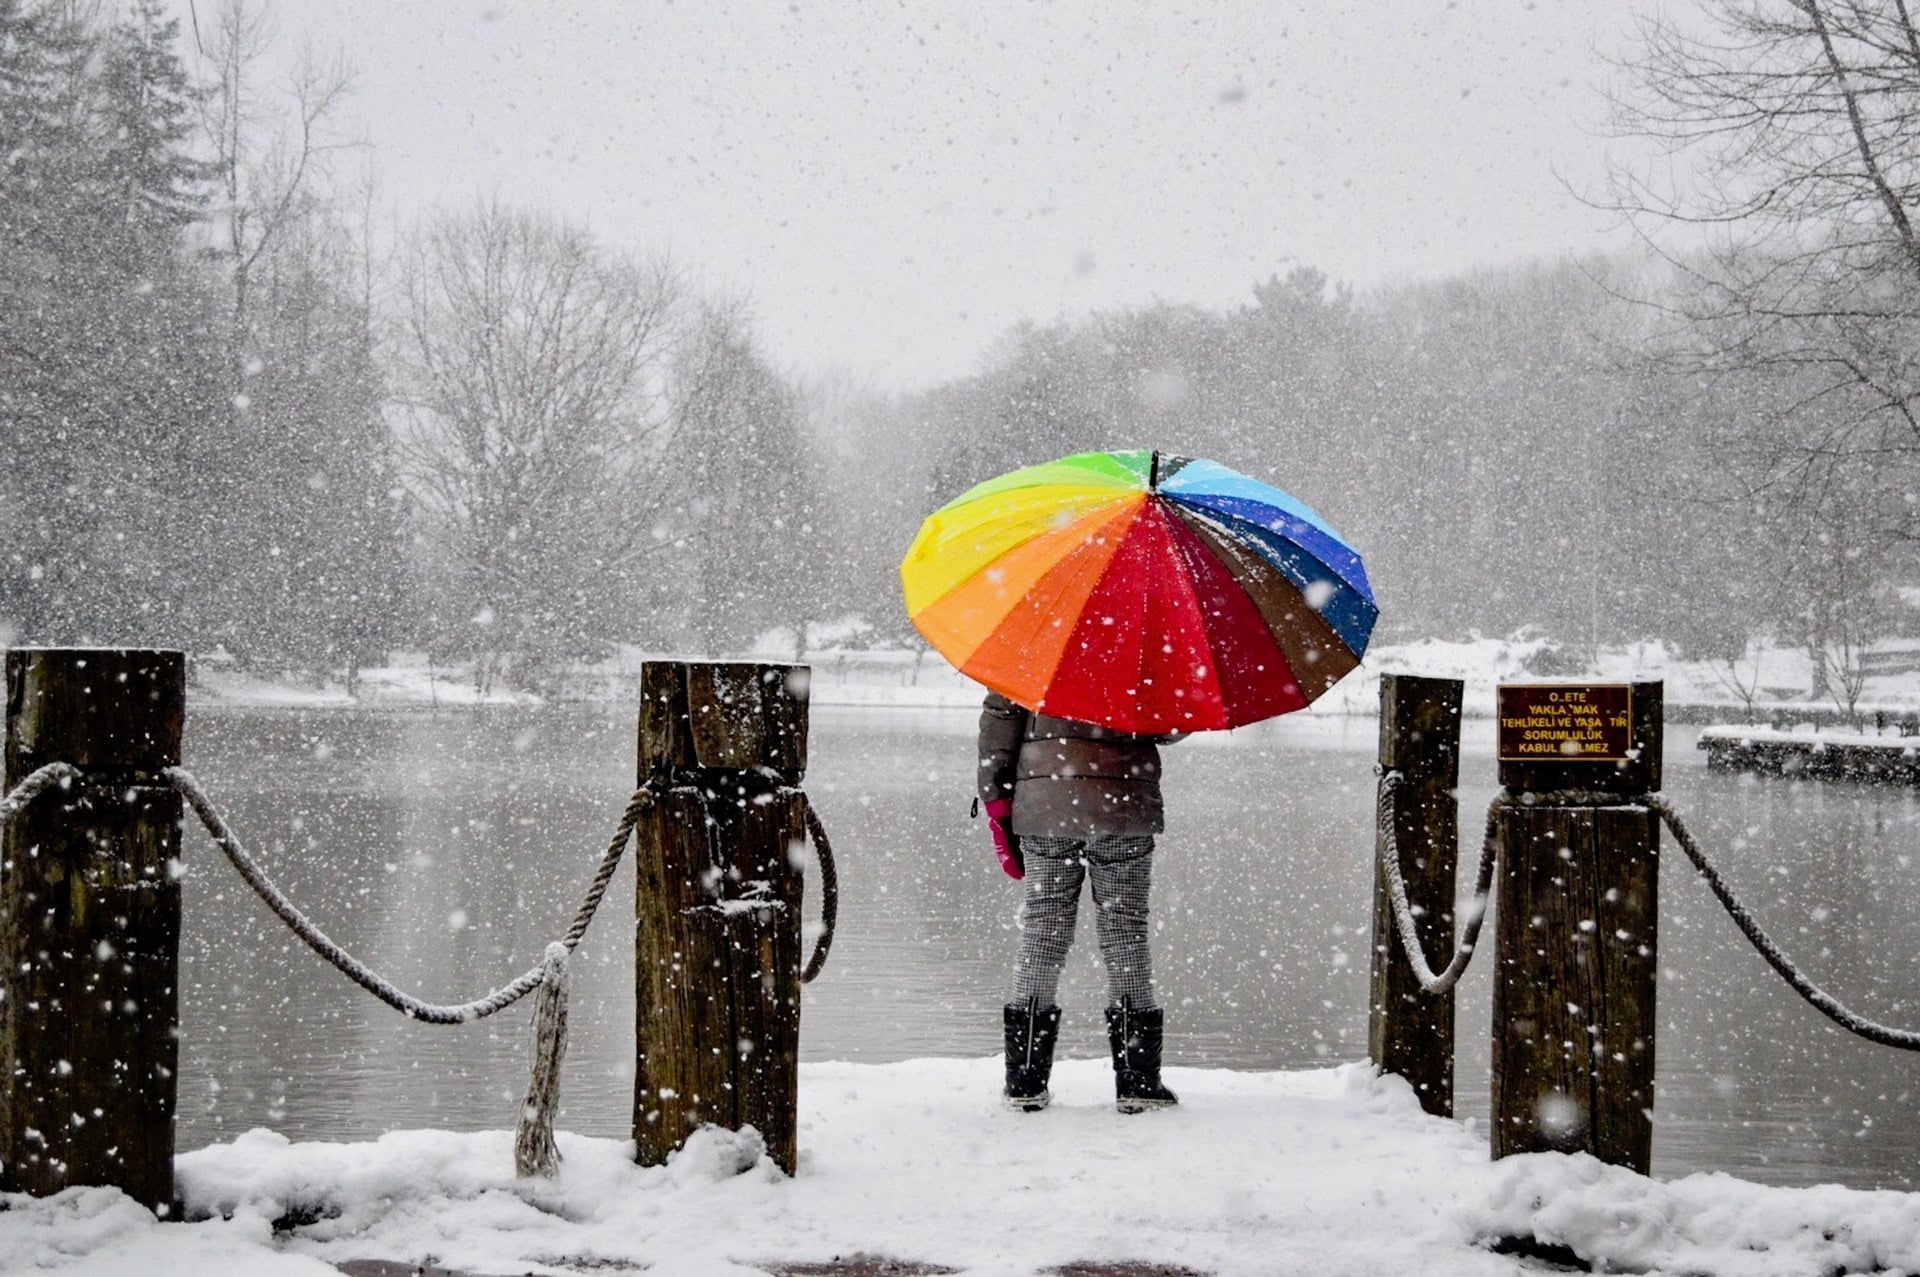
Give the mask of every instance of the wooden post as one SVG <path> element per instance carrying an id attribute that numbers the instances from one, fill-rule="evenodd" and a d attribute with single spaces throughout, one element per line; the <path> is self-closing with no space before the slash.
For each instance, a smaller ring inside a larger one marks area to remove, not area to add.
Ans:
<path id="1" fill-rule="evenodd" d="M 1662 683 L 1631 683 L 1631 739 L 1622 758 L 1507 758 L 1507 719 L 1503 709 L 1501 783 L 1511 792 L 1543 795 L 1538 805 L 1504 808 L 1495 830 L 1500 849 L 1493 1009 L 1491 1143 L 1494 1157 L 1533 1151 L 1587 1151 L 1604 1161 L 1647 1173 L 1650 1163 L 1654 1090 L 1657 947 L 1658 817 L 1635 797 L 1659 790 L 1661 765 Z M 1552 802 L 1551 794 L 1562 789 L 1619 794 L 1618 804 L 1602 806 Z"/>
<path id="2" fill-rule="evenodd" d="M 798 1039 L 800 1005 L 802 880 L 797 854 L 805 839 L 803 801 L 797 793 L 777 794 L 776 787 L 798 788 L 805 773 L 808 718 L 807 667 L 773 664 L 646 662 L 641 674 L 639 781 L 667 789 L 637 825 L 637 1056 L 633 1126 L 640 1164 L 662 1164 L 699 1124 L 757 1128 L 775 1161 L 790 1175 L 796 1170 Z"/>
<path id="3" fill-rule="evenodd" d="M 47 1196 L 71 1185 L 114 1186 L 164 1216 L 172 1210 L 178 1014 L 180 798 L 156 773 L 180 762 L 186 662 L 177 650 L 15 649 L 7 652 L 5 782 L 8 790 L 45 763 L 63 761 L 82 769 L 81 783 L 44 793 L 8 822 L 0 854 L 0 1189 Z"/>
<path id="4" fill-rule="evenodd" d="M 1388 674 L 1382 675 L 1379 759 L 1382 771 L 1396 771 L 1402 776 L 1392 816 L 1400 866 L 1428 962 L 1437 971 L 1450 960 L 1455 942 L 1458 747 L 1463 684 L 1460 680 Z M 1448 1117 L 1453 1113 L 1455 996 L 1452 990 L 1436 995 L 1422 991 L 1396 933 L 1385 875 L 1377 866 L 1384 847 L 1377 845 L 1369 1040 L 1370 1058 L 1377 1069 L 1407 1078 L 1428 1113 Z"/>

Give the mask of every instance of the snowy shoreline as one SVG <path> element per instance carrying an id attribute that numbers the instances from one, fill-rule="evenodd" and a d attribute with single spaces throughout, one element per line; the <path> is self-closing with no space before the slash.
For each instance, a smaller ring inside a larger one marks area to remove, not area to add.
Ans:
<path id="1" fill-rule="evenodd" d="M 478 689 L 469 672 L 413 658 L 362 671 L 353 694 L 338 682 L 311 684 L 259 678 L 219 668 L 198 668 L 187 692 L 190 708 L 379 711 L 479 709 L 567 704 L 632 705 L 643 660 L 677 658 L 635 650 L 567 675 L 551 698 L 503 688 Z M 1737 696 L 1728 682 L 1735 672 L 1722 663 L 1682 660 L 1657 643 L 1602 649 L 1582 677 L 1592 682 L 1662 681 L 1668 723 L 1764 723 L 1772 719 L 1830 727 L 1845 717 L 1833 701 L 1809 697 L 1810 665 L 1803 651 L 1778 649 L 1758 651 L 1739 672 L 1752 696 Z M 1503 682 L 1549 681 L 1566 675 L 1541 673 L 1543 645 L 1537 641 L 1476 639 L 1462 642 L 1430 641 L 1374 648 L 1363 665 L 1303 712 L 1304 717 L 1376 717 L 1380 674 L 1400 673 L 1461 679 L 1465 683 L 1462 717 L 1479 720 L 1494 715 L 1495 689 Z M 825 708 L 976 709 L 981 689 L 931 653 L 894 649 L 827 649 L 807 653 L 813 705 Z M 1920 671 L 1868 677 L 1854 708 L 1863 721 L 1910 719 L 1920 714 Z M 791 649 L 747 654 L 746 659 L 793 661 Z"/>
<path id="2" fill-rule="evenodd" d="M 1078 1262 L 1153 1263 L 1233 1277 L 1285 1274 L 1463 1277 L 1543 1271 L 1540 1262 L 1493 1250 L 1507 1239 L 1579 1258 L 1595 1270 L 1779 1277 L 1920 1270 L 1920 1193 L 1761 1186 L 1716 1173 L 1659 1182 L 1581 1155 L 1534 1154 L 1493 1162 L 1473 1125 L 1425 1115 L 1404 1083 L 1357 1064 L 1289 1073 L 1169 1068 L 1182 1107 L 1140 1118 L 1116 1115 L 1105 1061 L 1065 1060 L 1056 1071 L 1056 1105 L 1039 1115 L 1009 1113 L 997 1103 L 998 1058 L 802 1064 L 799 1174 L 789 1180 L 766 1158 L 756 1135 L 704 1129 L 666 1167 L 636 1167 L 630 1142 L 561 1131 L 562 1171 L 555 1181 L 515 1181 L 509 1131 L 396 1131 L 369 1143 L 294 1143 L 263 1129 L 179 1157 L 179 1191 L 188 1222 L 163 1224 L 114 1189 L 73 1189 L 44 1200 L 0 1195 L 0 1270 L 99 1275 L 320 1274 L 356 1258 L 437 1265 L 463 1272 L 568 1274 L 641 1268 L 678 1277 L 761 1274 L 779 1266 L 863 1255 L 1009 1277 Z"/>

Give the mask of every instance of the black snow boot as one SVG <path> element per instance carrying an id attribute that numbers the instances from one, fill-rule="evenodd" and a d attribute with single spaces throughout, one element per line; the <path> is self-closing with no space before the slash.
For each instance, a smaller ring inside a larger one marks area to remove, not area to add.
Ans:
<path id="1" fill-rule="evenodd" d="M 1004 1007 L 1005 1073 L 1004 1101 L 1009 1108 L 1030 1112 L 1044 1109 L 1051 1099 L 1048 1086 L 1061 1015 L 1058 1006 L 1040 1007 L 1036 997 L 1009 1004 Z"/>
<path id="2" fill-rule="evenodd" d="M 1177 1105 L 1177 1096 L 1161 1082 L 1164 1013 L 1159 1007 L 1137 1010 L 1124 998 L 1121 1004 L 1105 1009 L 1116 1083 L 1116 1108 L 1120 1113 L 1131 1114 Z"/>

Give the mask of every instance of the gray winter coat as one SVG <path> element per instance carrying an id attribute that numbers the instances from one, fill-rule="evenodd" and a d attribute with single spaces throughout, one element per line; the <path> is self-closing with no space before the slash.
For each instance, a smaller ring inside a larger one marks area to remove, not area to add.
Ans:
<path id="1" fill-rule="evenodd" d="M 1164 830 L 1158 745 L 1179 738 L 1136 736 L 1091 724 L 1030 712 L 996 693 L 987 694 L 980 719 L 977 790 L 982 800 L 1013 798 L 1011 829 L 1016 834 L 1083 838 L 1093 834 L 1154 835 Z"/>

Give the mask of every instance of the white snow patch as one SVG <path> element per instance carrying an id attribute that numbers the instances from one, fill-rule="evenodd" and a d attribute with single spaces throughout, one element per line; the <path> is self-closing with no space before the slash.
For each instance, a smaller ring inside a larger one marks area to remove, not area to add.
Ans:
<path id="1" fill-rule="evenodd" d="M 690 1277 L 861 1253 L 946 1265 L 973 1274 L 1024 1274 L 1077 1260 L 1145 1260 L 1221 1274 L 1515 1274 L 1540 1268 L 1491 1250 L 1495 1239 L 1516 1235 L 1571 1249 L 1599 1269 L 1767 1276 L 1920 1269 L 1920 1194 L 1759 1186 L 1718 1174 L 1661 1183 L 1581 1156 L 1537 1155 L 1490 1163 L 1484 1139 L 1463 1124 L 1425 1116 L 1404 1083 L 1357 1064 L 1298 1073 L 1168 1069 L 1180 1108 L 1131 1118 L 1112 1111 L 1110 1070 L 1103 1060 L 1064 1060 L 1055 1071 L 1055 1104 L 1042 1114 L 1009 1113 L 998 1102 L 998 1058 L 801 1066 L 800 1174 L 783 1176 L 754 1132 L 698 1131 L 667 1167 L 637 1167 L 630 1142 L 561 1132 L 564 1165 L 555 1181 L 515 1181 L 509 1132 L 396 1131 L 368 1144 L 294 1143 L 264 1129 L 180 1157 L 178 1181 L 190 1222 L 161 1224 L 113 1190 L 75 1189 L 46 1200 L 0 1197 L 0 1272 L 312 1275 L 352 1258 L 377 1258 L 481 1273 L 572 1272 L 636 1265 Z"/>

